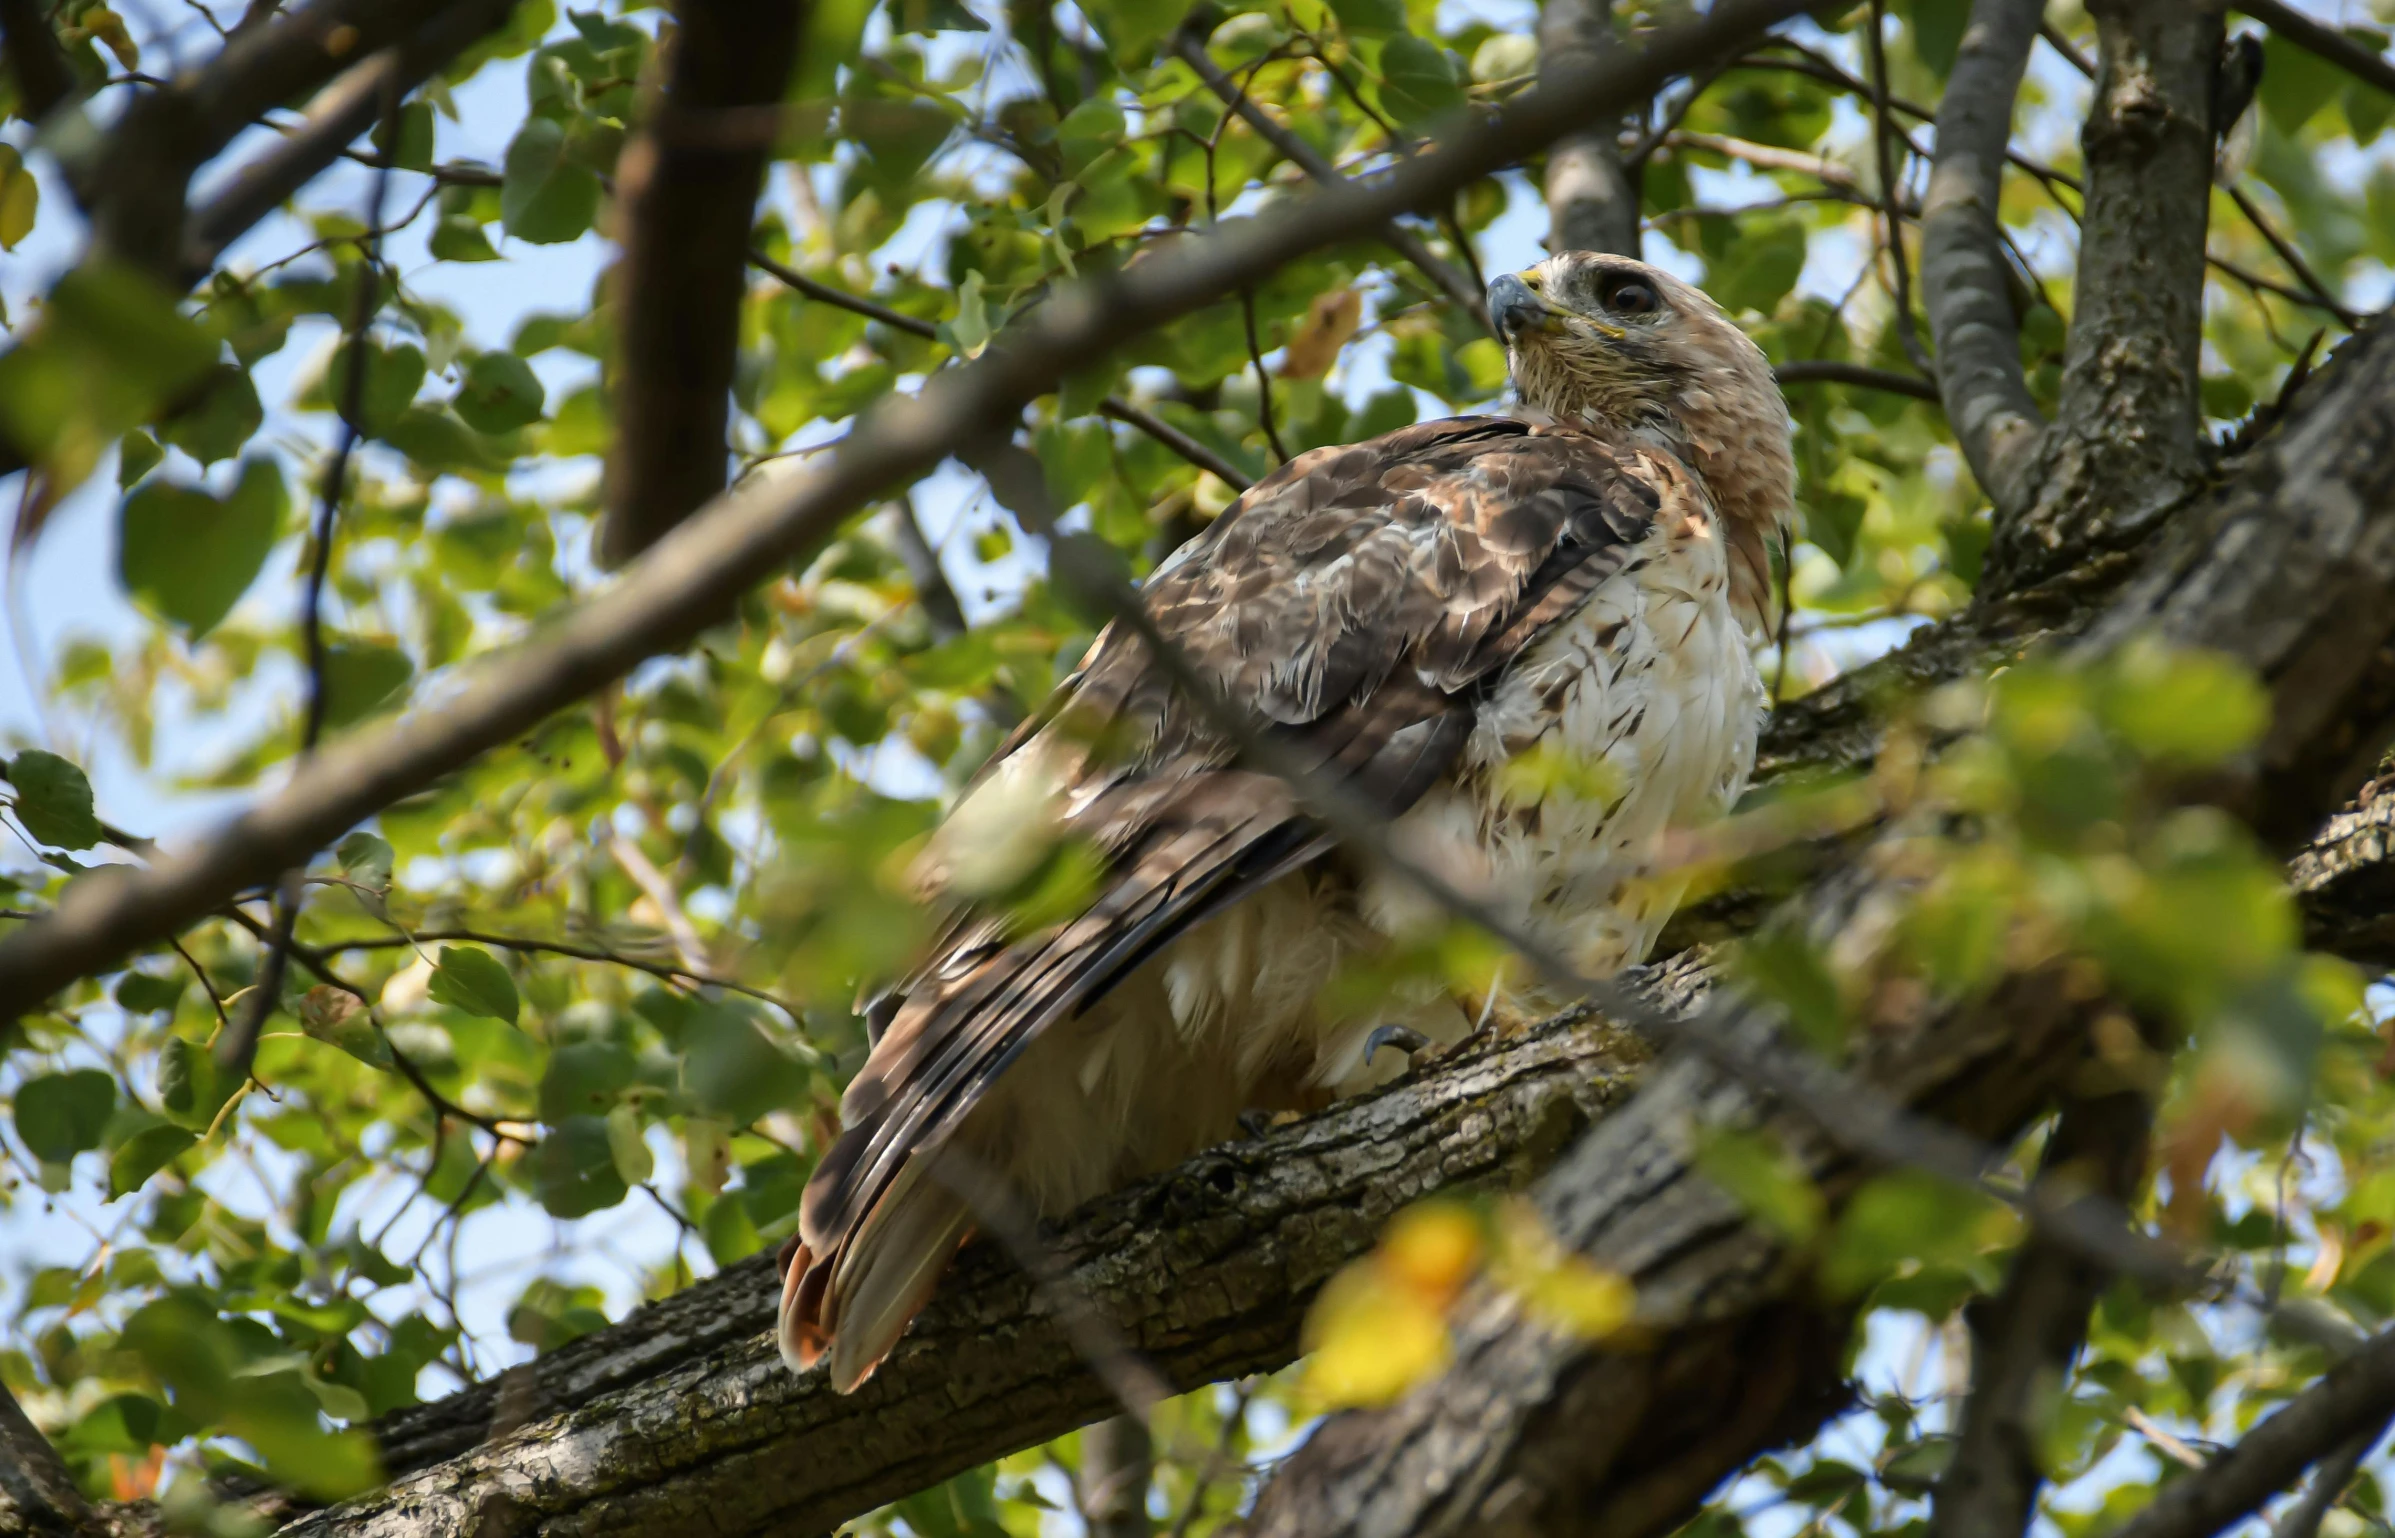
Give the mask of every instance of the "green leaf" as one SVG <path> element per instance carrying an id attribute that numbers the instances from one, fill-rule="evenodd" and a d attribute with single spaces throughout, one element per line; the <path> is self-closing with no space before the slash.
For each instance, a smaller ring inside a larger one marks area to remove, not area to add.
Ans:
<path id="1" fill-rule="evenodd" d="M 808 1070 L 768 1037 L 757 1017 L 742 1006 L 714 1003 L 695 1015 L 684 1030 L 684 1085 L 700 1107 L 715 1112 L 736 1125 L 745 1125 L 771 1110 L 796 1104 L 806 1085 Z"/>
<path id="2" fill-rule="evenodd" d="M 364 830 L 357 830 L 345 836 L 335 848 L 335 858 L 344 875 L 354 882 L 378 890 L 387 889 L 391 883 L 395 860 L 394 850 L 387 841 L 375 834 Z"/>
<path id="3" fill-rule="evenodd" d="M 102 1133 L 116 1105 L 116 1082 L 112 1075 L 100 1070 L 87 1069 L 37 1076 L 20 1083 L 14 1097 L 14 1122 L 21 1141 L 39 1160 L 64 1165 L 78 1153 L 99 1147 Z"/>
<path id="4" fill-rule="evenodd" d="M 173 1159 L 197 1144 L 195 1133 L 167 1122 L 146 1127 L 118 1147 L 110 1161 L 109 1200 L 113 1201 L 140 1189 L 156 1173 Z"/>
<path id="5" fill-rule="evenodd" d="M 328 644 L 324 660 L 325 724 L 329 730 L 345 728 L 375 712 L 403 690 L 413 677 L 414 665 L 406 653 L 390 644 L 352 641 Z"/>
<path id="6" fill-rule="evenodd" d="M 1381 51 L 1381 103 L 1403 127 L 1419 127 L 1460 108 L 1465 100 L 1451 59 L 1445 48 L 1406 32 L 1391 38 Z"/>
<path id="7" fill-rule="evenodd" d="M 1816 1184 L 1775 1138 L 1759 1132 L 1716 1127 L 1704 1133 L 1695 1160 L 1698 1170 L 1740 1203 L 1756 1220 L 1797 1244 L 1806 1242 L 1820 1227 L 1826 1205 Z"/>
<path id="8" fill-rule="evenodd" d="M 521 1005 L 516 987 L 504 966 L 483 949 L 470 946 L 442 946 L 429 986 L 432 999 L 476 1016 L 516 1025 Z"/>
<path id="9" fill-rule="evenodd" d="M 420 172 L 430 170 L 433 160 L 435 134 L 433 110 L 431 102 L 416 100 L 404 104 L 399 110 L 395 145 L 379 123 L 371 135 L 376 152 L 389 156 L 396 168 Z"/>
<path id="10" fill-rule="evenodd" d="M 630 1051 L 610 1041 L 585 1041 L 562 1046 L 553 1051 L 538 1088 L 538 1118 L 553 1128 L 576 1116 L 604 1116 L 622 1092 L 634 1082 L 636 1067 Z"/>
<path id="11" fill-rule="evenodd" d="M 120 577 L 130 596 L 145 609 L 183 628 L 195 641 L 220 623 L 259 573 L 278 536 L 289 504 L 281 470 L 275 460 L 259 457 L 246 463 L 235 489 L 221 501 L 201 489 L 160 479 L 146 481 L 122 503 L 118 554 Z"/>
<path id="12" fill-rule="evenodd" d="M 0 144 L 0 250 L 13 249 L 33 229 L 38 211 L 39 189 L 35 175 L 23 164 L 20 152 L 12 145 Z"/>
<path id="13" fill-rule="evenodd" d="M 120 489 L 128 488 L 135 484 L 163 459 L 164 451 L 157 440 L 148 432 L 136 429 L 126 433 L 120 443 L 118 481 Z"/>
<path id="14" fill-rule="evenodd" d="M 1724 256 L 1711 260 L 1706 289 L 1727 311 L 1746 309 L 1769 316 L 1792 290 L 1806 262 L 1807 242 L 1804 227 L 1794 219 L 1749 220 L 1738 227 L 1734 241 Z"/>
<path id="15" fill-rule="evenodd" d="M 527 120 L 510 144 L 504 159 L 501 199 L 502 226 L 510 236 L 535 244 L 556 244 L 576 240 L 589 229 L 597 211 L 601 188 L 596 174 L 566 158 L 566 130 L 552 118 L 536 117 Z"/>
<path id="16" fill-rule="evenodd" d="M 222 362 L 212 369 L 198 401 L 161 423 L 159 436 L 205 466 L 235 456 L 263 424 L 264 411 L 248 371 L 236 364 Z"/>
<path id="17" fill-rule="evenodd" d="M 1941 79 L 1948 75 L 1956 61 L 1969 10 L 1969 0 L 1913 0 L 1911 11 L 1911 38 L 1915 55 L 1930 71 Z"/>
<path id="18" fill-rule="evenodd" d="M 428 250 L 435 259 L 463 263 L 496 261 L 500 256 L 489 240 L 481 221 L 462 214 L 450 214 L 440 217 L 428 240 Z"/>
<path id="19" fill-rule="evenodd" d="M 114 1000 L 128 1012 L 137 1014 L 169 1011 L 176 1008 L 188 987 L 188 980 L 180 974 L 165 975 L 129 969 L 120 980 L 113 993 Z"/>
<path id="20" fill-rule="evenodd" d="M 26 749 L 8 764 L 7 777 L 14 789 L 18 815 L 28 833 L 41 845 L 81 851 L 100 842 L 104 835 L 94 812 L 93 794 L 84 772 L 71 761 L 43 749 Z"/>
<path id="21" fill-rule="evenodd" d="M 192 1129 L 204 1129 L 229 1097 L 234 1086 L 221 1083 L 214 1061 L 205 1047 L 186 1038 L 174 1036 L 161 1045 L 157 1062 L 157 1083 L 160 1102 L 175 1121 Z"/>
<path id="22" fill-rule="evenodd" d="M 526 1157 L 535 1198 L 553 1216 L 570 1219 L 615 1206 L 628 1195 L 628 1187 L 617 1165 L 606 1120 L 598 1116 L 574 1116 L 555 1126 Z"/>
<path id="23" fill-rule="evenodd" d="M 612 1156 L 618 1173 L 628 1186 L 646 1182 L 654 1172 L 654 1156 L 645 1139 L 645 1129 L 637 1106 L 622 1102 L 608 1111 L 605 1118 Z"/>
<path id="24" fill-rule="evenodd" d="M 1405 31 L 1407 21 L 1403 0 L 1331 0 L 1331 8 L 1343 29 L 1353 35 L 1369 37 Z"/>
<path id="25" fill-rule="evenodd" d="M 2263 38 L 2264 67 L 2255 92 L 2262 111 L 2273 126 L 2291 136 L 2299 132 L 2324 106 L 2337 99 L 2346 79 L 2335 66 L 2273 32 Z"/>
<path id="26" fill-rule="evenodd" d="M 1824 1288 L 1834 1296 L 1856 1296 L 1909 1261 L 1942 1266 L 1964 1265 L 2011 1236 L 2016 1226 L 2010 1213 L 1984 1195 L 1922 1171 L 1906 1170 L 1879 1176 L 1862 1187 L 1849 1202 L 1828 1245 L 1821 1272 Z"/>
<path id="27" fill-rule="evenodd" d="M 471 362 L 452 405 L 458 416 L 479 433 L 498 434 L 522 428 L 540 419 L 546 395 L 541 382 L 523 359 L 508 351 L 483 352 Z"/>

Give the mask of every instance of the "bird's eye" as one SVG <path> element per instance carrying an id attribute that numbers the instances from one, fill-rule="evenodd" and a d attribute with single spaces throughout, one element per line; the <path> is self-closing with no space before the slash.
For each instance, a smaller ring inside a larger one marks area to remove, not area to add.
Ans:
<path id="1" fill-rule="evenodd" d="M 1602 287 L 1600 298 L 1607 309 L 1620 315 L 1643 315 L 1653 313 L 1661 308 L 1660 297 L 1653 285 L 1638 277 L 1624 276 L 1610 280 Z"/>

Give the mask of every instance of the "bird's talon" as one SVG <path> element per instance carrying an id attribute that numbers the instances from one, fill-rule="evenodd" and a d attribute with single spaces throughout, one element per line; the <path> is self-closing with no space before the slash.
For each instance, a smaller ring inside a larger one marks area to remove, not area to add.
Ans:
<path id="1" fill-rule="evenodd" d="M 1260 1108 L 1251 1108 L 1238 1113 L 1236 1118 L 1237 1124 L 1250 1140 L 1261 1140 L 1273 1129 L 1275 1112 Z"/>
<path id="2" fill-rule="evenodd" d="M 1368 1065 L 1383 1046 L 1394 1047 L 1409 1058 L 1430 1048 L 1434 1043 L 1420 1032 L 1403 1025 L 1385 1024 L 1374 1029 L 1367 1038 L 1364 1050 L 1364 1061 Z"/>

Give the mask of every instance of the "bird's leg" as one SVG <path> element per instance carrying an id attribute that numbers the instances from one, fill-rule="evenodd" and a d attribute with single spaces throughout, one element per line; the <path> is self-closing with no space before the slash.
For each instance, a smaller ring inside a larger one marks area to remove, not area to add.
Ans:
<path id="1" fill-rule="evenodd" d="M 1400 1024 L 1384 1024 L 1374 1029 L 1365 1040 L 1363 1060 L 1368 1065 L 1382 1047 L 1394 1047 L 1409 1058 L 1433 1046 L 1431 1039 L 1411 1027 Z"/>
<path id="2" fill-rule="evenodd" d="M 1267 1136 L 1287 1113 L 1278 1110 L 1259 1107 L 1252 1107 L 1238 1113 L 1235 1119 L 1242 1132 L 1251 1140 L 1259 1140 Z"/>

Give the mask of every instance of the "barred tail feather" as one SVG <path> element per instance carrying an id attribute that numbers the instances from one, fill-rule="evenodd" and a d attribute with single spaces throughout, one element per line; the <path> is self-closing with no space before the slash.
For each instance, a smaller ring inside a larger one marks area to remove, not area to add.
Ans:
<path id="1" fill-rule="evenodd" d="M 932 1294 L 944 1269 L 973 1227 L 966 1203 L 944 1188 L 920 1177 L 920 1160 L 911 1159 L 856 1231 L 821 1258 L 800 1245 L 784 1274 L 777 1340 L 783 1359 L 796 1369 L 809 1368 L 828 1354 L 831 1383 L 837 1392 L 849 1393 L 870 1377 Z"/>

